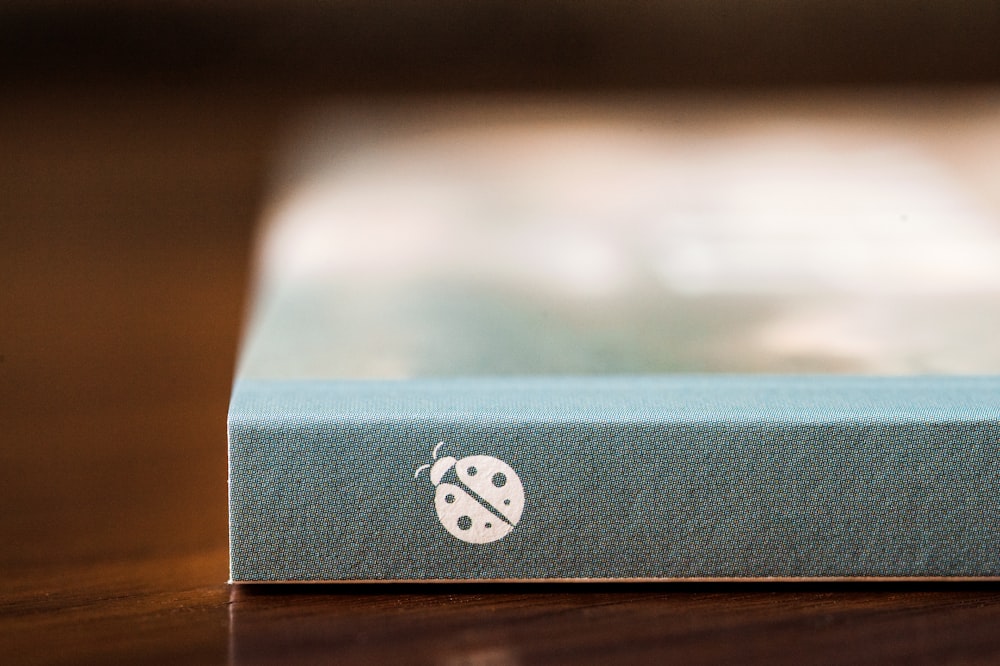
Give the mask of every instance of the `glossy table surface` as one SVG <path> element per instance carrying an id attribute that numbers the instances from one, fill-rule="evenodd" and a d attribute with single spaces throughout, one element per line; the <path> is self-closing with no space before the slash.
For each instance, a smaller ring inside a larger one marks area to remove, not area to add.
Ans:
<path id="1" fill-rule="evenodd" d="M 0 457 L 0 663 L 293 663 L 297 662 L 470 664 L 678 662 L 825 663 L 991 663 L 1000 659 L 1000 586 L 988 583 L 656 585 L 263 586 L 237 589 L 227 586 L 225 414 L 247 283 L 250 241 L 276 133 L 295 103 L 266 101 L 255 95 L 132 91 L 26 93 L 4 98 L 0 107 Z"/>

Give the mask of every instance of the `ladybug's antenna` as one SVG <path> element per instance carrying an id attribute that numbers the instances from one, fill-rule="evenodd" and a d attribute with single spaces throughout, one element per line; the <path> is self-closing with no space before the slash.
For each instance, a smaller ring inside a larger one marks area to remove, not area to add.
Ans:
<path id="1" fill-rule="evenodd" d="M 437 459 L 439 449 L 445 444 L 442 440 L 434 448 L 432 452 L 433 459 Z"/>
<path id="2" fill-rule="evenodd" d="M 420 472 L 426 468 L 430 468 L 430 464 L 426 464 L 417 468 L 414 475 L 414 479 L 415 479 L 419 476 Z"/>

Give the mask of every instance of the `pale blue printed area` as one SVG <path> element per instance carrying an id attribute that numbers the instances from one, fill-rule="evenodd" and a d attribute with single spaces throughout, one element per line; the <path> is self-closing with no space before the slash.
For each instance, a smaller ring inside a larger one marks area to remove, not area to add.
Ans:
<path id="1" fill-rule="evenodd" d="M 241 354 L 239 377 L 252 379 L 391 379 L 418 377 L 521 375 L 695 373 L 790 373 L 890 375 L 929 374 L 1000 374 L 1000 350 L 995 334 L 1000 328 L 1000 300 L 993 292 L 871 295 L 791 294 L 702 294 L 687 297 L 649 285 L 610 298 L 572 299 L 534 287 L 489 282 L 469 275 L 461 279 L 418 279 L 385 282 L 356 280 L 281 284 L 276 282 L 258 291 L 255 315 Z"/>
<path id="2" fill-rule="evenodd" d="M 229 416 L 232 574 L 236 581 L 283 580 L 885 576 L 1000 576 L 1000 379 L 941 377 L 884 378 L 736 376 L 673 376 L 457 379 L 386 381 L 237 381 Z M 432 461 L 432 447 L 444 441 L 440 456 L 492 455 L 519 473 L 526 499 L 522 518 L 510 534 L 491 544 L 469 544 L 452 537 L 437 520 L 432 483 L 414 470 Z"/>

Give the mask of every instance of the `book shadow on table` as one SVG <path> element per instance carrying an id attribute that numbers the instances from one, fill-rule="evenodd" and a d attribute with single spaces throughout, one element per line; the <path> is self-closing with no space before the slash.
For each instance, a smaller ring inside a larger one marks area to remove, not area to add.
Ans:
<path id="1" fill-rule="evenodd" d="M 336 655 L 338 663 L 388 663 L 401 661 L 452 664 L 512 665 L 526 663 L 594 663 L 596 657 L 638 662 L 687 661 L 690 656 L 710 655 L 712 664 L 732 653 L 719 631 L 753 644 L 761 663 L 803 663 L 796 658 L 818 646 L 840 641 L 850 631 L 908 637 L 906 649 L 931 650 L 938 640 L 976 645 L 995 634 L 988 615 L 1000 593 L 1000 581 L 879 581 L 604 582 L 332 583 L 232 584 L 229 589 L 230 664 L 272 663 L 291 656 L 320 663 Z M 935 619 L 948 612 L 959 618 L 938 625 Z M 758 634 L 770 637 L 763 643 L 752 643 Z"/>

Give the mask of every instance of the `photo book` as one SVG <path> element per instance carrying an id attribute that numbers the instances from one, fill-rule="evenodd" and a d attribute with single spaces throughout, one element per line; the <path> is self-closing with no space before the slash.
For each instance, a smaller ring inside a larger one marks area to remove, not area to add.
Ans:
<path id="1" fill-rule="evenodd" d="M 235 582 L 971 579 L 1000 578 L 1000 96 L 896 95 L 856 97 L 524 99 L 475 98 L 332 104 L 301 119 L 287 138 L 273 178 L 257 241 L 251 303 L 232 394 L 228 423 L 231 579 Z"/>

